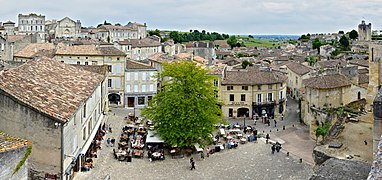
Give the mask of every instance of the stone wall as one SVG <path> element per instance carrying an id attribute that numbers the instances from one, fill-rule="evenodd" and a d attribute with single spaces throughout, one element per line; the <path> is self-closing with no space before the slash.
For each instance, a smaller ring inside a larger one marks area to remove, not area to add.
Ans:
<path id="1" fill-rule="evenodd" d="M 368 180 L 377 180 L 382 179 L 382 145 L 382 141 L 379 141 L 378 147 L 376 152 L 374 152 L 374 160 L 372 164 L 370 174 L 369 172 Z M 382 140 L 382 137 L 381 138 Z"/>
<path id="2" fill-rule="evenodd" d="M 25 147 L 13 150 L 0 153 L 0 179 L 5 180 L 27 180 L 28 178 L 28 159 L 24 162 L 23 166 L 21 166 L 19 170 L 14 174 L 13 173 L 14 170 L 18 164 L 23 158 L 25 155 L 25 151 L 26 153 L 27 146 L 25 146 Z"/>
<path id="3" fill-rule="evenodd" d="M 24 139 L 31 140 L 33 144 L 33 149 L 31 155 L 29 156 L 30 168 L 37 172 L 36 176 L 44 177 L 45 173 L 56 174 L 60 174 L 61 169 L 61 127 L 55 128 L 55 121 L 28 107 L 17 102 L 13 99 L 6 96 L 4 92 L 0 90 L 0 128 L 7 134 Z"/>

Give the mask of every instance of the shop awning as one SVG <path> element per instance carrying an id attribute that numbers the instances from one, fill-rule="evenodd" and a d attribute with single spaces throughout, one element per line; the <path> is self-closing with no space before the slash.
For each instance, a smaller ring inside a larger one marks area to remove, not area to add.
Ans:
<path id="1" fill-rule="evenodd" d="M 147 140 L 146 138 L 146 143 L 164 143 L 164 142 L 158 134 L 154 131 L 148 131 Z"/>

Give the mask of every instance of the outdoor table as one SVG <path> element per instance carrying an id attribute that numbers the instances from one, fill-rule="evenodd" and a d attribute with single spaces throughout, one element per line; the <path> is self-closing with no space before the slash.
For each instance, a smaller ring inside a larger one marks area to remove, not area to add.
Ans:
<path id="1" fill-rule="evenodd" d="M 233 137 L 231 136 L 227 136 L 228 141 L 229 140 L 233 139 Z"/>
<path id="2" fill-rule="evenodd" d="M 235 128 L 240 128 L 240 125 L 234 125 Z"/>
<path id="3" fill-rule="evenodd" d="M 243 138 L 239 140 L 242 142 L 240 143 L 245 144 L 247 140 L 246 138 Z"/>
<path id="4" fill-rule="evenodd" d="M 239 138 L 241 138 L 243 135 L 240 133 L 238 133 L 237 136 Z"/>
<path id="5" fill-rule="evenodd" d="M 160 157 L 162 155 L 158 152 L 155 152 L 151 154 L 153 155 L 151 156 L 156 157 Z"/>

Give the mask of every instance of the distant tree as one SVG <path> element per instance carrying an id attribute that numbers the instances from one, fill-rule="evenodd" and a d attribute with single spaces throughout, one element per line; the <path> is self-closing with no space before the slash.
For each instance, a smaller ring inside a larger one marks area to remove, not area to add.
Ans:
<path id="1" fill-rule="evenodd" d="M 181 37 L 177 31 L 171 31 L 169 35 L 170 38 L 174 40 L 174 43 L 181 43 L 182 41 Z"/>
<path id="2" fill-rule="evenodd" d="M 157 35 L 155 36 L 161 37 L 160 32 L 160 30 L 158 29 L 154 29 L 156 30 L 149 30 L 148 32 L 150 36 Z"/>
<path id="3" fill-rule="evenodd" d="M 231 47 L 232 48 L 236 46 L 237 41 L 236 36 L 232 36 L 228 38 L 227 42 Z"/>
<path id="4" fill-rule="evenodd" d="M 322 45 L 321 41 L 317 38 L 315 39 L 314 39 L 312 43 L 312 47 L 313 49 L 317 49 L 319 54 L 320 48 L 321 44 Z"/>
<path id="5" fill-rule="evenodd" d="M 310 36 L 308 36 L 304 34 L 300 36 L 302 37 L 299 38 L 299 40 L 306 41 L 304 40 L 309 40 L 310 38 Z"/>
<path id="6" fill-rule="evenodd" d="M 344 34 L 344 31 L 341 30 L 337 33 L 340 34 Z"/>
<path id="7" fill-rule="evenodd" d="M 251 35 L 248 35 L 249 38 L 255 38 Z"/>
<path id="8" fill-rule="evenodd" d="M 121 24 L 120 23 L 116 23 L 115 26 L 121 26 Z"/>
<path id="9" fill-rule="evenodd" d="M 192 29 L 188 31 L 191 33 L 194 31 Z"/>
<path id="10" fill-rule="evenodd" d="M 343 50 L 349 50 L 349 41 L 347 37 L 346 36 L 342 36 L 339 41 L 340 45 L 342 46 Z"/>
<path id="11" fill-rule="evenodd" d="M 351 32 L 350 30 L 349 37 L 349 38 L 354 40 L 358 38 L 358 32 L 356 30 L 352 30 Z"/>
<path id="12" fill-rule="evenodd" d="M 247 60 L 244 60 L 241 65 L 243 69 L 246 69 L 246 67 L 251 66 L 253 66 L 253 64 Z"/>
<path id="13" fill-rule="evenodd" d="M 308 61 L 310 66 L 313 66 L 316 62 L 316 60 L 314 56 L 310 56 Z"/>
<path id="14" fill-rule="evenodd" d="M 105 19 L 104 24 L 105 25 L 113 25 L 110 23 L 108 23 Z"/>

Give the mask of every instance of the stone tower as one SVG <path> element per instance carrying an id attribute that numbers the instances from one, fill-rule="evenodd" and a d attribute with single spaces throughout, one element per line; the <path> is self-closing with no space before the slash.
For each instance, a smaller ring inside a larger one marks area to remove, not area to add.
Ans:
<path id="1" fill-rule="evenodd" d="M 362 20 L 361 24 L 358 25 L 358 31 L 359 37 L 357 38 L 361 41 L 371 41 L 371 23 L 367 24 L 366 25 L 365 20 Z"/>
<path id="2" fill-rule="evenodd" d="M 5 34 L 10 35 L 15 35 L 15 23 L 10 21 L 6 21 L 8 22 L 3 23 L 5 31 Z"/>
<path id="3" fill-rule="evenodd" d="M 382 43 L 370 43 L 369 50 L 369 78 L 368 91 L 366 99 L 367 100 L 367 104 L 371 105 L 373 102 L 374 98 L 379 90 L 381 85 L 382 69 Z M 367 105 L 366 108 L 367 108 L 371 107 Z"/>

